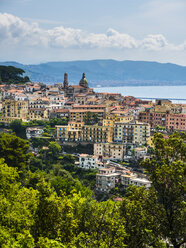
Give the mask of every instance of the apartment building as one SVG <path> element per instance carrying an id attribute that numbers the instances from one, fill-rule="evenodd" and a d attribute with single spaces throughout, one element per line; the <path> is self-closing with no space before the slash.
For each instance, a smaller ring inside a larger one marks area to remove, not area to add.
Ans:
<path id="1" fill-rule="evenodd" d="M 25 91 L 31 93 L 36 92 L 34 91 L 39 91 L 41 89 L 41 85 L 30 82 L 27 82 L 25 85 Z"/>
<path id="2" fill-rule="evenodd" d="M 84 122 L 75 122 L 71 121 L 65 126 L 56 125 L 56 131 L 57 139 L 63 141 L 77 142 L 78 141 L 91 143 L 94 142 L 112 142 L 113 140 L 113 128 L 111 127 L 101 126 L 97 124 L 93 125 L 84 125 Z"/>
<path id="3" fill-rule="evenodd" d="M 45 97 L 40 97 L 42 98 L 37 98 L 30 100 L 29 104 L 29 108 L 28 119 L 31 120 L 48 120 L 49 118 L 49 113 L 50 99 L 49 99 Z"/>
<path id="4" fill-rule="evenodd" d="M 86 154 L 80 154 L 79 161 L 79 167 L 83 169 L 96 169 L 103 168 L 105 167 L 103 162 L 100 161 L 98 157 L 98 156 Z"/>
<path id="5" fill-rule="evenodd" d="M 136 159 L 141 159 L 146 157 L 147 155 L 147 147 L 136 147 L 138 148 L 134 148 L 134 155 Z"/>
<path id="6" fill-rule="evenodd" d="M 148 179 L 144 178 L 140 178 L 134 173 L 125 169 L 118 169 L 115 167 L 109 167 L 105 168 L 100 168 L 98 174 L 96 174 L 96 189 L 100 191 L 107 192 L 107 193 L 112 189 L 116 187 L 118 183 L 122 183 L 120 184 L 124 187 L 122 188 L 125 189 L 130 185 L 132 184 L 138 187 L 144 187 L 147 189 L 151 187 L 151 183 Z"/>
<path id="7" fill-rule="evenodd" d="M 145 123 L 144 123 L 137 122 L 133 124 L 133 132 L 134 130 L 133 137 L 133 143 L 136 144 L 144 144 L 148 143 L 148 141 L 150 137 L 150 125 Z"/>
<path id="8" fill-rule="evenodd" d="M 118 122 L 114 124 L 114 141 L 117 142 L 127 143 L 136 144 L 145 144 L 147 143 L 150 136 L 150 125 L 146 123 L 141 123 L 137 122 L 133 123 L 122 123 Z"/>
<path id="9" fill-rule="evenodd" d="M 73 105 L 73 109 L 77 109 L 80 110 L 78 109 L 85 110 L 105 110 L 106 109 L 106 105 L 100 105 L 102 104 L 96 105 L 81 105 L 77 104 L 79 105 Z"/>
<path id="10" fill-rule="evenodd" d="M 117 183 L 119 182 L 120 174 L 121 173 L 116 172 L 116 171 L 115 167 L 111 167 L 107 168 L 103 168 L 99 169 L 98 175 L 97 173 L 96 176 L 96 189 L 100 191 L 107 192 L 107 193 L 113 188 L 115 188 L 116 184 Z"/>
<path id="11" fill-rule="evenodd" d="M 77 104 L 84 105 L 87 99 L 87 95 L 85 94 L 79 94 L 75 95 L 75 103 Z"/>
<path id="12" fill-rule="evenodd" d="M 143 122 L 144 123 L 149 123 L 151 127 L 151 128 L 155 128 L 157 126 L 164 126 L 165 128 L 166 124 L 166 113 L 157 112 L 153 112 L 153 110 L 147 110 L 143 112 L 140 112 L 139 115 L 139 121 Z"/>
<path id="13" fill-rule="evenodd" d="M 33 120 L 48 120 L 49 118 L 49 110 L 44 108 L 29 108 L 28 117 L 28 119 L 32 121 Z"/>
<path id="14" fill-rule="evenodd" d="M 128 123 L 134 121 L 134 116 L 130 115 L 122 116 L 115 114 L 114 115 L 111 111 L 110 113 L 106 115 L 106 119 L 103 120 L 103 125 L 105 120 L 105 122 L 110 121 L 110 125 L 112 125 L 113 122 L 113 126 L 115 122 L 117 122 Z"/>
<path id="15" fill-rule="evenodd" d="M 83 109 L 79 108 L 81 109 L 70 109 L 69 112 L 69 120 L 72 121 L 79 122 L 83 122 L 87 115 L 87 113 L 89 113 L 96 114 L 99 121 L 100 123 L 103 120 L 105 115 L 105 111 L 102 109 Z"/>
<path id="16" fill-rule="evenodd" d="M 151 187 L 151 183 L 148 179 L 144 178 L 138 178 L 137 175 L 129 172 L 129 173 L 121 175 L 121 183 L 123 186 L 125 190 L 130 184 L 134 185 L 138 187 L 146 187 L 144 188 L 149 189 Z"/>
<path id="17" fill-rule="evenodd" d="M 151 128 L 156 128 L 156 126 L 162 126 L 167 128 L 165 129 L 176 130 L 186 130 L 186 114 L 181 114 L 183 113 L 178 114 L 164 113 L 148 111 L 144 111 L 146 112 L 140 112 L 139 115 L 139 121 L 150 124 Z"/>
<path id="18" fill-rule="evenodd" d="M 96 124 L 94 125 L 84 125 L 82 128 L 81 137 L 81 141 L 86 142 L 91 142 L 96 143 L 94 142 L 101 143 L 113 142 L 113 127 L 103 126 Z"/>
<path id="19" fill-rule="evenodd" d="M 43 108 L 47 109 L 47 108 L 49 109 L 50 104 L 51 100 L 46 97 L 38 97 L 40 98 L 35 98 L 31 100 L 30 99 L 29 106 L 30 108 L 39 109 L 43 109 Z"/>
<path id="20" fill-rule="evenodd" d="M 27 139 L 33 138 L 36 137 L 38 138 L 42 136 L 42 134 L 44 131 L 43 132 L 43 127 L 27 127 L 26 130 L 26 135 Z"/>
<path id="21" fill-rule="evenodd" d="M 85 123 L 77 122 L 69 122 L 68 125 L 65 126 L 61 125 L 56 125 L 55 128 L 56 128 L 56 132 L 57 140 L 63 141 L 74 142 L 81 141 L 81 131 L 84 124 Z"/>
<path id="22" fill-rule="evenodd" d="M 122 161 L 124 157 L 126 149 L 124 145 L 125 144 L 115 143 L 95 143 L 94 146 L 94 155 L 98 156 L 105 159 L 113 159 L 120 160 Z"/>
<path id="23" fill-rule="evenodd" d="M 108 127 L 114 127 L 114 121 L 111 119 L 103 119 L 102 124 L 103 126 Z"/>
<path id="24" fill-rule="evenodd" d="M 0 122 L 9 123 L 14 120 L 17 119 L 19 119 L 23 121 L 27 121 L 28 115 L 28 101 L 18 101 L 10 99 L 7 99 L 2 102 L 2 116 L 0 118 Z"/>
<path id="25" fill-rule="evenodd" d="M 121 183 L 123 186 L 125 190 L 131 183 L 131 179 L 133 179 L 137 177 L 137 175 L 133 173 L 132 174 L 129 170 L 126 174 L 122 174 L 121 177 Z"/>
<path id="26" fill-rule="evenodd" d="M 167 114 L 166 117 L 166 128 L 172 130 L 180 130 L 185 131 L 186 129 L 186 114 Z"/>
<path id="27" fill-rule="evenodd" d="M 68 118 L 69 116 L 69 110 L 64 108 L 60 108 L 62 109 L 54 109 L 50 110 L 50 114 L 49 112 L 50 118 L 60 118 L 63 117 L 61 118 L 65 117 Z"/>
<path id="28" fill-rule="evenodd" d="M 138 187 L 146 187 L 144 188 L 149 189 L 151 187 L 151 183 L 148 179 L 142 178 L 131 178 L 130 180 L 130 184 L 132 184 Z"/>

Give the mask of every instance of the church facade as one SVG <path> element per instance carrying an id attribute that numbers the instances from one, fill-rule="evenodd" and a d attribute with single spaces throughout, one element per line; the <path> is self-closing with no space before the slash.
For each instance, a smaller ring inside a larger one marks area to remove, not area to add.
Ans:
<path id="1" fill-rule="evenodd" d="M 93 89 L 88 87 L 88 81 L 85 76 L 85 73 L 83 73 L 82 77 L 79 83 L 79 85 L 69 85 L 68 80 L 68 75 L 66 72 L 64 75 L 63 89 L 65 93 L 65 96 L 72 99 L 73 101 L 75 96 L 76 95 L 82 93 L 94 92 L 93 91 Z"/>

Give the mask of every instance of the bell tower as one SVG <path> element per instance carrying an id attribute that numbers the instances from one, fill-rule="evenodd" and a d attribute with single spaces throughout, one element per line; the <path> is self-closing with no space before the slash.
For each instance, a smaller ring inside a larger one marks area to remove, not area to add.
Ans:
<path id="1" fill-rule="evenodd" d="M 68 75 L 65 71 L 64 76 L 64 82 L 63 83 L 64 89 L 67 89 L 68 87 Z"/>

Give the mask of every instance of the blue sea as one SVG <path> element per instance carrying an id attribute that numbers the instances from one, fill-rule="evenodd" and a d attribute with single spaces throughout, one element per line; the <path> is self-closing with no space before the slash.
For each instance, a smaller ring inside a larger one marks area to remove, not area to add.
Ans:
<path id="1" fill-rule="evenodd" d="M 186 86 L 140 86 L 136 87 L 106 87 L 94 88 L 95 92 L 101 92 L 116 93 L 120 93 L 124 96 L 131 96 L 138 97 L 142 99 L 149 98 L 153 98 L 172 99 L 173 104 L 174 103 L 185 103 L 186 105 Z M 178 99 L 183 99 L 181 100 L 176 100 Z"/>

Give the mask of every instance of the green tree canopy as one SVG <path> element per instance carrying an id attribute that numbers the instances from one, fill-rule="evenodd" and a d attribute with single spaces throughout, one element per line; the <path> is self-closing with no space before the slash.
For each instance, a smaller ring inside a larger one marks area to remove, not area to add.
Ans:
<path id="1" fill-rule="evenodd" d="M 34 223 L 34 214 L 36 210 L 37 204 L 37 191 L 33 190 L 32 188 L 28 189 L 20 185 L 16 180 L 19 176 L 16 168 L 9 167 L 4 163 L 2 159 L 0 161 L 0 247 L 6 247 L 4 248 L 15 247 L 21 247 L 21 248 L 25 247 L 32 248 L 34 245 L 34 240 L 32 236 L 30 231 L 31 227 Z"/>
<path id="2" fill-rule="evenodd" d="M 60 150 L 61 152 L 61 147 L 57 142 L 53 141 L 50 142 L 48 148 L 49 146 L 49 154 L 53 159 L 57 159 L 59 155 Z"/>
<path id="3" fill-rule="evenodd" d="M 10 123 L 9 128 L 12 129 L 13 133 L 14 131 L 18 137 L 23 138 L 25 139 L 26 137 L 26 127 L 27 126 L 23 125 L 22 121 L 17 119 L 18 120 L 14 120 Z"/>
<path id="4" fill-rule="evenodd" d="M 85 117 L 84 118 L 85 125 L 92 125 L 98 123 L 99 119 L 98 118 L 98 114 L 97 113 L 87 112 Z"/>
<path id="5" fill-rule="evenodd" d="M 0 135 L 0 158 L 4 158 L 6 163 L 9 165 L 7 166 L 16 167 L 19 169 L 19 170 L 24 168 L 26 165 L 30 157 L 30 153 L 28 153 L 29 146 L 27 142 L 24 140 L 18 137 L 14 134 L 7 134 L 3 133 L 1 134 Z"/>
<path id="6" fill-rule="evenodd" d="M 30 81 L 29 77 L 28 76 L 22 77 L 23 73 L 25 73 L 25 71 L 19 68 L 18 68 L 11 66 L 0 66 L 0 78 L 2 83 L 15 83 L 13 84 L 24 83 Z"/>
<path id="7" fill-rule="evenodd" d="M 185 204 L 186 176 L 186 134 L 184 133 L 179 134 L 175 133 L 168 138 L 169 139 L 164 139 L 162 134 L 156 133 L 154 136 L 154 156 L 150 161 L 149 159 L 142 163 L 144 167 L 145 167 L 153 186 L 155 193 L 156 199 L 156 205 L 159 206 L 160 211 L 159 220 L 160 231 L 159 234 L 176 248 L 179 248 L 185 241 L 185 230 L 186 217 L 185 212 L 186 211 Z"/>
<path id="8" fill-rule="evenodd" d="M 128 247 L 134 247 L 132 248 L 139 247 L 137 248 L 150 247 L 158 248 L 162 247 L 161 241 L 161 237 L 159 237 L 159 230 L 160 226 L 158 221 L 161 217 L 161 211 L 157 202 L 156 196 L 153 190 L 147 190 L 143 187 L 130 186 L 127 190 L 127 196 L 123 200 L 121 208 L 121 215 L 125 218 L 126 222 L 126 231 L 127 235 L 125 241 Z"/>

